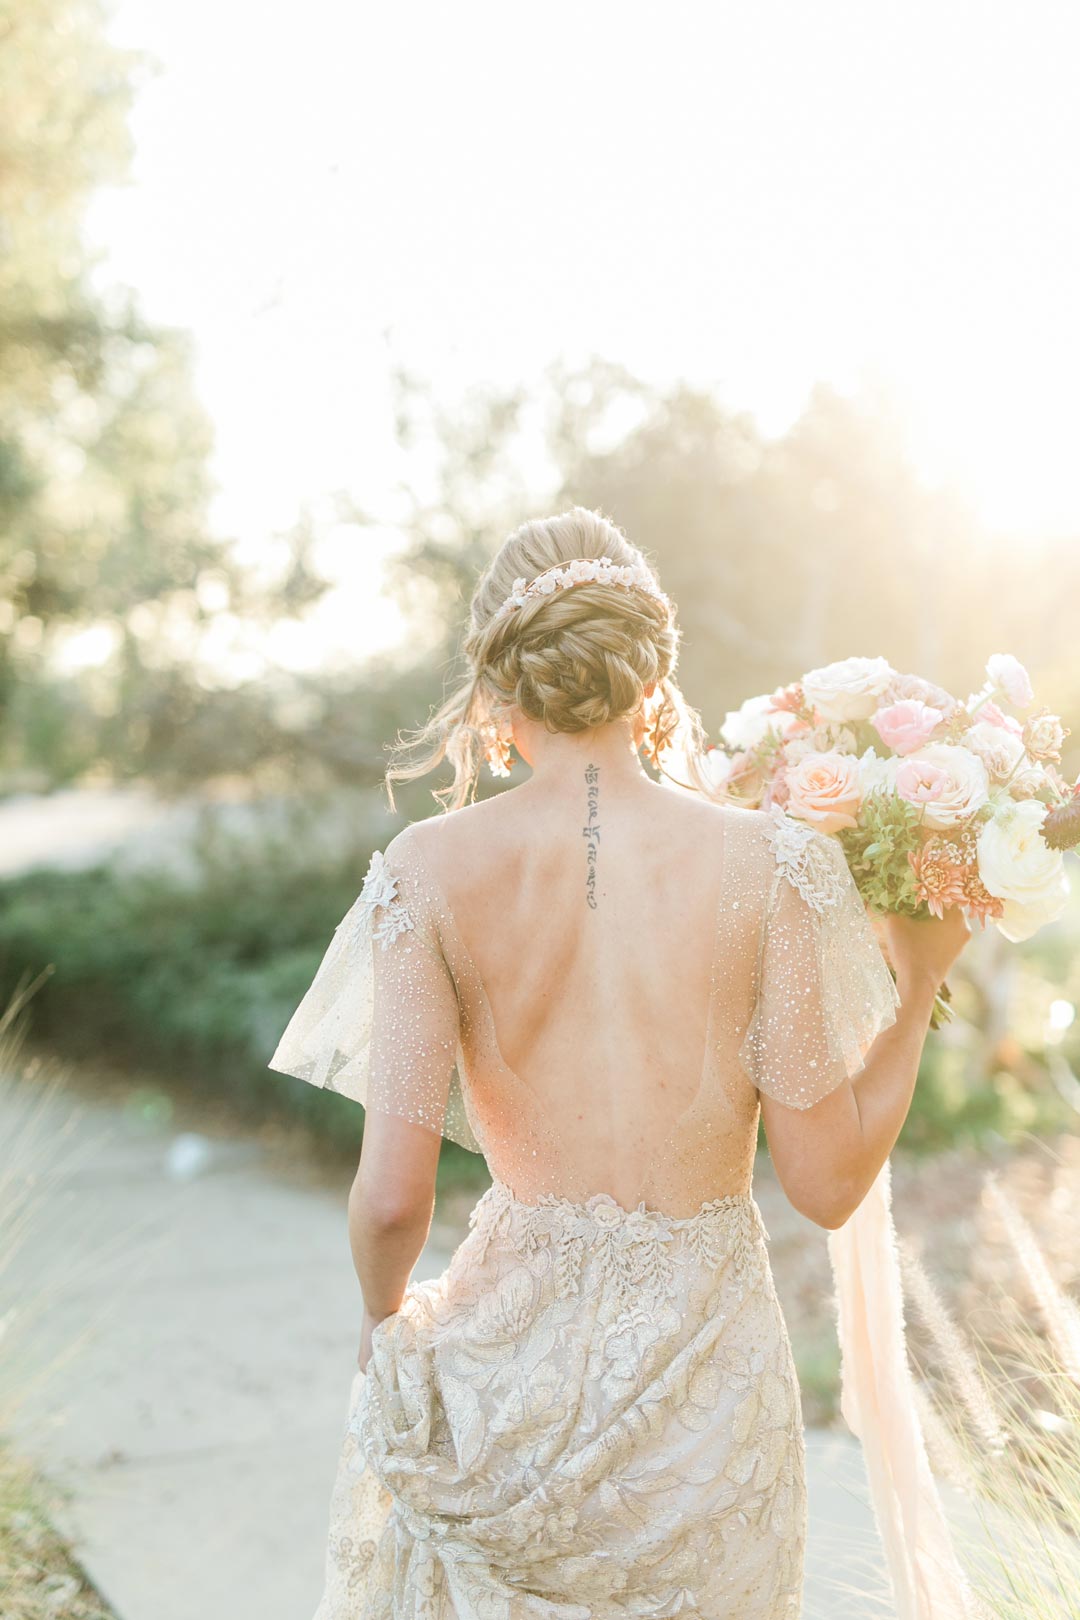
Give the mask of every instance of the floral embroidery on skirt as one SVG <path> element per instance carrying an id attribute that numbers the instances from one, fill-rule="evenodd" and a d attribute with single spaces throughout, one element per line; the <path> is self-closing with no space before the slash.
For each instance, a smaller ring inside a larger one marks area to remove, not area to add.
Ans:
<path id="1" fill-rule="evenodd" d="M 526 1205 L 498 1180 L 477 1202 L 467 1236 L 438 1280 L 410 1283 L 401 1309 L 376 1327 L 369 1367 L 355 1377 L 332 1502 L 325 1589 L 315 1620 L 615 1620 L 797 1620 L 800 1610 L 806 1508 L 802 1416 L 790 1345 L 772 1281 L 760 1212 L 749 1194 L 715 1200 L 687 1219 L 623 1208 L 604 1193 L 578 1204 L 553 1195 Z"/>

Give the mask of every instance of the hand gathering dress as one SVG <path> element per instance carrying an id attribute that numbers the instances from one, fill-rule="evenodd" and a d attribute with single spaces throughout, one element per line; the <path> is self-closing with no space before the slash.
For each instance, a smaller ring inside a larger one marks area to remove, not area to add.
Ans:
<path id="1" fill-rule="evenodd" d="M 621 971 L 616 959 L 547 995 L 526 950 L 494 1000 L 478 967 L 477 916 L 487 918 L 488 949 L 499 950 L 497 904 L 458 925 L 463 874 L 445 864 L 421 822 L 398 835 L 370 868 L 270 1066 L 423 1126 L 484 1155 L 493 1182 L 473 1209 L 468 1233 L 437 1280 L 409 1281 L 401 1308 L 376 1326 L 369 1363 L 353 1380 L 330 1515 L 324 1592 L 315 1620 L 799 1620 L 807 1516 L 799 1387 L 751 1183 L 761 1092 L 804 1110 L 860 1069 L 876 1036 L 895 1020 L 899 998 L 838 843 L 783 813 L 712 807 L 716 837 L 701 894 L 679 896 L 670 934 L 655 942 L 666 971 L 683 971 L 698 995 L 693 1014 L 658 1022 L 651 1050 L 628 1055 L 605 1025 L 605 983 Z M 874 1498 L 902 1619 L 964 1614 L 947 1545 L 930 1545 L 941 1528 L 909 1395 L 884 1172 L 862 1216 L 829 1236 L 840 1290 L 845 1416 L 865 1442 Z M 516 1026 L 537 1031 L 511 1068 L 500 1039 L 512 1005 Z M 609 1050 L 619 1087 L 594 1089 L 576 1056 L 587 1051 L 593 1075 Z M 616 1200 L 615 1176 L 640 1196 Z"/>

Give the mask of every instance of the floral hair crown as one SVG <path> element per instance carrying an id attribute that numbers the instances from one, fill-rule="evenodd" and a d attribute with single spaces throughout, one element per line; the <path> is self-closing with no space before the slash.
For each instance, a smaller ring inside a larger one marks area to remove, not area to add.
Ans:
<path id="1" fill-rule="evenodd" d="M 523 578 L 515 579 L 511 593 L 493 616 L 499 618 L 519 608 L 532 598 L 549 596 L 560 590 L 587 583 L 613 584 L 645 592 L 670 607 L 669 600 L 647 568 L 642 564 L 616 565 L 610 557 L 574 559 L 563 565 L 550 568 L 529 581 Z"/>

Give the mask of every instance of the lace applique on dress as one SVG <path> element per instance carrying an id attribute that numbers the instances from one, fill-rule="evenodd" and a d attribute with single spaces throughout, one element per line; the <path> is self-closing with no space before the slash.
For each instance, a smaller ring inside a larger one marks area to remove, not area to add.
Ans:
<path id="1" fill-rule="evenodd" d="M 785 876 L 817 912 L 839 904 L 848 885 L 836 859 L 838 853 L 816 828 L 791 816 L 781 806 L 773 805 L 769 810 L 770 822 L 765 835 Z"/>
<path id="2" fill-rule="evenodd" d="M 366 908 L 370 916 L 373 939 L 381 944 L 384 951 L 403 932 L 413 929 L 414 923 L 406 905 L 397 893 L 398 879 L 391 873 L 382 851 L 373 853 L 360 895 L 360 921 Z M 383 913 L 376 923 L 374 916 L 376 908 Z"/>
<path id="3" fill-rule="evenodd" d="M 713 1270 L 728 1255 L 739 1281 L 750 1283 L 763 1253 L 759 1241 L 767 1236 L 755 1201 L 748 1195 L 729 1195 L 707 1202 L 693 1217 L 675 1218 L 641 1205 L 628 1211 L 607 1193 L 596 1193 L 580 1204 L 554 1194 L 541 1194 L 535 1203 L 520 1202 L 505 1184 L 497 1180 L 473 1209 L 469 1223 L 478 1235 L 481 1257 L 496 1236 L 510 1240 L 518 1253 L 552 1275 L 555 1298 L 566 1299 L 579 1290 L 583 1257 L 589 1252 L 597 1257 L 601 1275 L 624 1307 L 658 1308 L 670 1302 L 676 1279 L 676 1267 L 685 1255 Z"/>

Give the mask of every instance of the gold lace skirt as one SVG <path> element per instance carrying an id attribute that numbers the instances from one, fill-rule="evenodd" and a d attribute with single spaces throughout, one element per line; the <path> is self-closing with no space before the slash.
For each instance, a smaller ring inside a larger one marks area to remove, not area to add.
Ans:
<path id="1" fill-rule="evenodd" d="M 525 1204 L 498 1180 L 476 1203 L 467 1235 L 439 1279 L 410 1283 L 400 1310 L 377 1326 L 367 1370 L 356 1374 L 332 1500 L 325 1589 L 315 1620 L 615 1620 L 796 1620 L 800 1612 L 806 1511 L 802 1413 L 789 1340 L 773 1284 L 760 1212 L 751 1195 L 719 1198 L 685 1219 L 621 1206 L 605 1193 L 578 1204 L 553 1195 Z"/>

